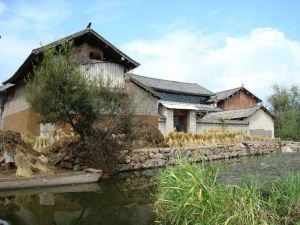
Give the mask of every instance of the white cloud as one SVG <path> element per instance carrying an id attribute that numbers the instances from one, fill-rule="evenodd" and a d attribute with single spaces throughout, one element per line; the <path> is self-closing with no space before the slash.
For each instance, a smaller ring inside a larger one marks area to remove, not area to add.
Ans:
<path id="1" fill-rule="evenodd" d="M 138 40 L 127 43 L 124 47 L 125 52 L 140 62 L 141 66 L 134 72 L 138 73 L 161 78 L 191 82 L 195 82 L 208 88 L 217 91 L 232 88 L 243 84 L 252 91 L 256 93 L 259 97 L 264 98 L 271 93 L 271 84 L 278 83 L 287 85 L 296 83 L 300 85 L 300 42 L 294 41 L 285 37 L 284 33 L 272 28 L 256 28 L 245 36 L 227 37 L 224 43 L 220 45 L 220 40 L 214 35 L 204 35 L 196 31 L 178 30 L 164 34 L 155 40 Z"/>
<path id="2" fill-rule="evenodd" d="M 0 29 L 2 38 L 0 40 L 0 47 L 1 51 L 0 58 L 0 81 L 3 81 L 12 75 L 23 62 L 29 54 L 32 49 L 39 47 L 41 41 L 45 44 L 56 39 L 61 31 L 59 25 L 69 18 L 70 12 L 67 4 L 64 0 L 58 1 L 54 4 L 50 1 L 42 1 L 44 0 L 29 4 L 22 1 L 13 2 L 9 5 L 5 6 L 6 14 L 1 15 L 1 2 L 0 5 Z"/>

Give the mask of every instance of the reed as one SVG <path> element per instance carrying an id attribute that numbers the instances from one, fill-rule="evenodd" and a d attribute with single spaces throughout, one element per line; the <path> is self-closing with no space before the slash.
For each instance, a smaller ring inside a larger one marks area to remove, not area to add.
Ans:
<path id="1" fill-rule="evenodd" d="M 177 167 L 168 167 L 158 176 L 157 183 L 157 191 L 154 207 L 158 219 L 158 223 L 178 225 L 185 224 L 198 224 L 213 225 L 217 224 L 246 225 L 271 224 L 299 224 L 300 202 L 300 173 L 289 174 L 284 178 L 279 178 L 274 181 L 247 179 L 244 186 L 226 185 L 217 180 L 221 169 L 216 165 L 208 165 L 204 164 L 198 165 L 192 165 L 182 160 Z"/>

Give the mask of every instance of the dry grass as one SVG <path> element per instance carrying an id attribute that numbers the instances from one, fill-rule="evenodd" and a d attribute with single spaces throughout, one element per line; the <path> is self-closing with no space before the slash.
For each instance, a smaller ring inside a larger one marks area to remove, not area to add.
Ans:
<path id="1" fill-rule="evenodd" d="M 219 145 L 230 144 L 234 144 L 247 141 L 270 141 L 276 139 L 266 137 L 254 136 L 248 136 L 245 132 L 241 131 L 230 131 L 221 129 L 219 130 L 209 130 L 199 134 L 188 133 L 178 132 L 171 132 L 164 137 L 165 143 L 170 147 L 185 147 L 206 146 Z"/>
<path id="2" fill-rule="evenodd" d="M 14 156 L 16 167 L 17 167 L 16 176 L 26 177 L 30 177 L 36 175 L 44 175 L 53 174 L 53 169 L 48 166 L 49 165 L 44 164 L 35 157 L 29 154 L 24 153 L 24 152 L 17 148 L 16 151 L 15 158 Z"/>
<path id="3" fill-rule="evenodd" d="M 58 129 L 51 133 L 49 137 L 45 137 L 35 136 L 31 134 L 28 133 L 22 134 L 22 140 L 28 144 L 36 151 L 44 154 L 48 147 L 52 145 L 63 138 L 68 137 L 68 135 L 66 135 L 62 129 Z M 75 135 L 72 132 L 71 136 Z"/>

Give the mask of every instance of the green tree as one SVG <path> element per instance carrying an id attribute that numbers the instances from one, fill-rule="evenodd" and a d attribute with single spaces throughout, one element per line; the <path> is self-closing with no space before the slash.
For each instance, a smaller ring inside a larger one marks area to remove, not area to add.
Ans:
<path id="1" fill-rule="evenodd" d="M 276 135 L 284 139 L 300 140 L 300 87 L 296 85 L 290 87 L 286 87 L 277 85 L 273 85 L 273 94 L 268 97 L 268 102 L 270 103 L 271 111 L 275 114 L 276 118 L 275 129 L 276 127 Z"/>
<path id="2" fill-rule="evenodd" d="M 125 114 L 124 102 L 126 97 L 120 90 L 116 91 L 110 84 L 110 79 L 103 80 L 100 73 L 98 77 L 88 77 L 80 68 L 80 64 L 77 57 L 73 55 L 71 50 L 73 45 L 70 41 L 62 44 L 59 48 L 50 47 L 43 50 L 43 58 L 40 64 L 34 68 L 33 72 L 27 80 L 26 91 L 28 101 L 36 112 L 40 114 L 40 122 L 44 123 L 65 124 L 70 124 L 74 131 L 78 133 L 83 138 L 91 133 L 93 124 L 100 121 L 104 116 L 116 116 L 121 114 Z"/>

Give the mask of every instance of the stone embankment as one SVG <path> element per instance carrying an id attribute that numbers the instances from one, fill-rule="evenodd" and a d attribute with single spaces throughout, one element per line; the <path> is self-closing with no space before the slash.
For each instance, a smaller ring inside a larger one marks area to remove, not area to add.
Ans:
<path id="1" fill-rule="evenodd" d="M 217 160 L 235 158 L 246 156 L 255 155 L 260 155 L 272 153 L 281 151 L 281 142 L 250 142 L 248 143 L 244 143 L 228 145 L 208 146 L 195 147 L 177 148 L 154 148 L 136 149 L 131 151 L 127 150 L 122 151 L 118 158 L 119 163 L 118 166 L 118 172 L 126 171 L 162 167 L 168 165 L 172 165 L 176 164 L 176 158 L 181 157 L 187 158 L 191 162 L 196 162 Z"/>
<path id="2" fill-rule="evenodd" d="M 282 152 L 287 152 L 285 153 L 292 152 L 300 152 L 300 142 L 284 141 L 282 141 Z"/>

